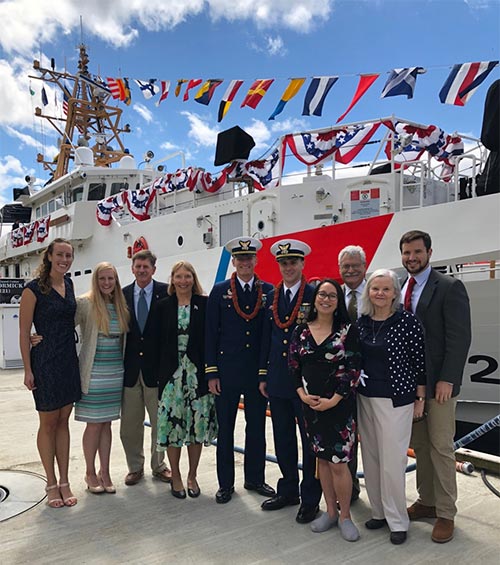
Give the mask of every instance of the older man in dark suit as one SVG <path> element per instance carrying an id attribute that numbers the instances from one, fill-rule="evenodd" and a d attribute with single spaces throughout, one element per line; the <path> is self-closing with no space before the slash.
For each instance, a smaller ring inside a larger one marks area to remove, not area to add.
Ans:
<path id="1" fill-rule="evenodd" d="M 158 300 L 167 296 L 167 284 L 153 280 L 156 267 L 156 257 L 150 250 L 141 250 L 132 257 L 132 271 L 135 277 L 135 282 L 122 288 L 131 314 L 130 328 L 126 338 L 124 361 L 124 384 L 122 404 L 120 435 L 125 452 L 129 471 L 125 478 L 125 484 L 129 486 L 137 484 L 143 477 L 145 456 L 143 447 L 145 410 L 147 410 L 151 425 L 151 468 L 154 477 L 165 482 L 171 482 L 171 474 L 164 461 L 164 452 L 156 452 L 157 434 L 158 384 L 155 330 L 155 311 Z"/>
<path id="2" fill-rule="evenodd" d="M 267 295 L 273 289 L 269 283 L 259 280 L 255 272 L 257 251 L 263 246 L 259 241 L 250 237 L 240 237 L 229 241 L 225 247 L 231 253 L 233 265 L 236 270 L 230 279 L 216 284 L 210 294 L 207 305 L 206 322 L 205 372 L 210 392 L 216 395 L 216 407 L 219 429 L 217 441 L 217 470 L 219 489 L 216 494 L 216 503 L 223 504 L 229 502 L 234 491 L 234 430 L 240 396 L 244 395 L 245 426 L 244 487 L 265 496 L 274 496 L 274 489 L 264 482 L 266 441 L 265 436 L 265 426 L 267 399 L 260 394 L 258 384 L 259 357 L 262 326 Z"/>
<path id="3" fill-rule="evenodd" d="M 411 520 L 426 518 L 437 518 L 432 533 L 432 540 L 438 543 L 445 543 L 453 538 L 457 493 L 455 458 L 453 444 L 455 429 L 455 409 L 471 339 L 471 324 L 469 300 L 465 287 L 460 280 L 442 274 L 432 269 L 429 262 L 432 255 L 431 238 L 426 232 L 414 230 L 404 234 L 400 241 L 403 265 L 409 276 L 402 290 L 405 309 L 414 312 L 425 329 L 426 371 L 427 377 L 425 398 L 417 398 L 417 402 L 425 402 L 426 418 L 414 423 L 411 444 L 416 454 L 418 500 L 407 509 Z"/>

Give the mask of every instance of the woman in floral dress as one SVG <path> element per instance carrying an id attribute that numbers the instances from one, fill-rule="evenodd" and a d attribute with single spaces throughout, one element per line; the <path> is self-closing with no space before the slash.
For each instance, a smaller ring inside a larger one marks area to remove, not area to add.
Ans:
<path id="1" fill-rule="evenodd" d="M 311 529 L 315 532 L 323 532 L 338 524 L 343 538 L 349 541 L 357 541 L 359 533 L 350 516 L 350 502 L 352 487 L 352 480 L 347 464 L 352 457 L 356 431 L 354 390 L 358 380 L 360 363 L 359 342 L 356 327 L 350 324 L 341 287 L 335 280 L 325 279 L 316 288 L 312 301 L 313 307 L 308 316 L 307 324 L 298 326 L 294 331 L 290 346 L 289 365 L 291 373 L 296 382 L 297 392 L 303 403 L 307 434 L 311 448 L 318 459 L 319 476 L 328 510 L 311 523 Z M 340 518 L 337 509 L 337 500 L 340 505 Z"/>
<path id="2" fill-rule="evenodd" d="M 208 393 L 208 387 L 204 375 L 204 347 L 205 313 L 207 297 L 202 295 L 203 291 L 193 266 L 185 261 L 180 261 L 173 266 L 168 292 L 170 296 L 158 305 L 158 331 L 160 359 L 159 364 L 159 390 L 158 433 L 157 446 L 158 450 L 166 450 L 170 462 L 172 473 L 171 493 L 177 498 L 186 498 L 186 492 L 179 466 L 182 446 L 187 446 L 189 462 L 189 468 L 187 480 L 187 494 L 194 499 L 200 495 L 200 488 L 197 481 L 197 470 L 203 444 L 208 445 L 217 436 L 214 396 Z"/>

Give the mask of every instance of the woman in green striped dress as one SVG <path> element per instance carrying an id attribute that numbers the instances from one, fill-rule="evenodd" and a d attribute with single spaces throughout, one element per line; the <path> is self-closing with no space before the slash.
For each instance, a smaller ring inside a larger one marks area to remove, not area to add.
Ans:
<path id="1" fill-rule="evenodd" d="M 109 263 L 105 262 L 97 265 L 93 271 L 91 291 L 77 299 L 76 325 L 80 327 L 81 339 L 82 344 L 79 357 L 82 397 L 75 405 L 75 419 L 87 423 L 83 436 L 83 448 L 86 465 L 85 479 L 89 491 L 95 494 L 105 492 L 112 493 L 117 492 L 111 480 L 109 464 L 112 438 L 111 421 L 119 419 L 123 384 L 123 338 L 128 330 L 129 314 L 115 267 Z M 101 467 L 97 473 L 95 462 L 98 453 Z"/>

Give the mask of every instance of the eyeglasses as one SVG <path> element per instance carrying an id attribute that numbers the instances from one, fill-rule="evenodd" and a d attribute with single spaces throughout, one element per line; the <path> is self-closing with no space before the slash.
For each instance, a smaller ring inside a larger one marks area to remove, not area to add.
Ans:
<path id="1" fill-rule="evenodd" d="M 323 300 L 325 300 L 327 299 L 332 301 L 338 299 L 337 294 L 332 293 L 330 294 L 329 294 L 323 291 L 319 291 L 317 294 L 317 296 Z"/>
<path id="2" fill-rule="evenodd" d="M 340 270 L 344 272 L 350 270 L 357 271 L 362 269 L 363 265 L 362 263 L 343 263 L 341 264 L 340 265 Z"/>

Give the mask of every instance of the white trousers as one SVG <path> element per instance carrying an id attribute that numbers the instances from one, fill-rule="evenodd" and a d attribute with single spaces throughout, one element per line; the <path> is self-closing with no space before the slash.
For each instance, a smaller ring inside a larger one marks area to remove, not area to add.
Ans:
<path id="1" fill-rule="evenodd" d="M 414 404 L 394 408 L 390 398 L 371 398 L 358 394 L 358 419 L 365 484 L 372 511 L 372 517 L 376 519 L 386 519 L 391 531 L 407 531 L 409 527 L 409 518 L 407 512 L 405 469 L 407 465 L 407 453 L 411 435 Z"/>

